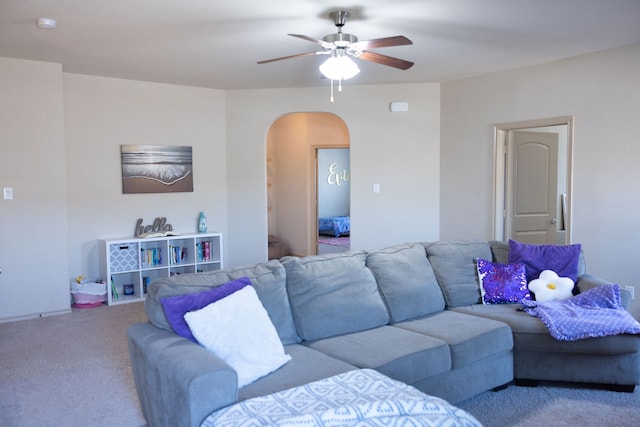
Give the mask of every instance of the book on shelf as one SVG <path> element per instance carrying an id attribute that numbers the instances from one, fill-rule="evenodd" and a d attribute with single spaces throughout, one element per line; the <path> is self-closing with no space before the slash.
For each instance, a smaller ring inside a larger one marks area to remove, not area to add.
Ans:
<path id="1" fill-rule="evenodd" d="M 117 300 L 119 297 L 119 295 L 117 291 L 116 286 L 114 282 L 113 277 L 111 277 L 110 280 L 111 285 L 112 299 Z"/>
<path id="2" fill-rule="evenodd" d="M 186 260 L 187 256 L 187 248 L 185 247 L 176 246 L 170 245 L 169 249 L 170 253 L 170 261 L 172 265 L 175 264 L 179 264 Z"/>
<path id="3" fill-rule="evenodd" d="M 150 232 L 142 233 L 135 237 L 144 238 L 165 237 L 170 236 L 178 236 L 181 234 L 173 231 L 160 231 L 156 232 Z"/>
<path id="4" fill-rule="evenodd" d="M 199 262 L 208 261 L 212 260 L 211 259 L 211 242 L 207 240 L 204 240 L 204 241 L 197 243 L 196 247 L 197 249 L 197 258 Z"/>
<path id="5" fill-rule="evenodd" d="M 151 267 L 158 266 L 162 265 L 162 248 L 141 248 L 141 257 L 142 267 L 145 268 Z"/>

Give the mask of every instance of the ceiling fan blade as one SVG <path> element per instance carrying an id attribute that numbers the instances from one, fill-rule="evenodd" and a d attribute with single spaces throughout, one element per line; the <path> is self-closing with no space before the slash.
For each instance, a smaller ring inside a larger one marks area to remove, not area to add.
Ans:
<path id="1" fill-rule="evenodd" d="M 327 49 L 331 49 L 333 47 L 332 43 L 327 42 L 323 40 L 321 40 L 304 35 L 296 34 L 288 34 L 288 35 L 315 43 L 320 44 L 323 48 Z"/>
<path id="2" fill-rule="evenodd" d="M 365 51 L 356 56 L 357 58 L 363 60 L 373 62 L 384 65 L 404 70 L 411 68 L 415 63 L 408 61 L 384 55 L 379 54 L 374 52 Z"/>
<path id="3" fill-rule="evenodd" d="M 376 48 L 389 47 L 405 45 L 411 45 L 412 41 L 404 36 L 392 36 L 394 37 L 389 37 L 356 42 L 351 44 L 350 47 L 358 50 L 362 50 Z"/>
<path id="4" fill-rule="evenodd" d="M 256 63 L 261 64 L 262 64 L 274 62 L 282 60 L 290 59 L 298 57 L 301 57 L 315 55 L 324 54 L 324 52 L 308 52 L 306 53 L 296 54 L 282 57 L 274 58 L 266 60 L 259 61 Z"/>

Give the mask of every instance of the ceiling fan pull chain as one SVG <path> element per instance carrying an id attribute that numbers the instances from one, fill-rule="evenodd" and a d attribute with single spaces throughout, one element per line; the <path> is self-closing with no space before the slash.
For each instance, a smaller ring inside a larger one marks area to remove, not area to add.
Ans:
<path id="1" fill-rule="evenodd" d="M 338 88 L 338 92 L 342 92 L 342 79 L 340 79 L 339 82 Z"/>
<path id="2" fill-rule="evenodd" d="M 334 80 L 331 80 L 330 87 L 330 102 L 333 103 L 334 103 Z"/>

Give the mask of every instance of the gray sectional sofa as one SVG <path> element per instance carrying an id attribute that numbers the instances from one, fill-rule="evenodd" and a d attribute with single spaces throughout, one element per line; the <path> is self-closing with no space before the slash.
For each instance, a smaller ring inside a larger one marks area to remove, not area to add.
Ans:
<path id="1" fill-rule="evenodd" d="M 554 340 L 539 319 L 517 310 L 518 304 L 483 305 L 475 265 L 478 258 L 507 263 L 509 246 L 502 242 L 436 242 L 403 244 L 380 250 L 349 252 L 324 256 L 286 257 L 247 267 L 160 279 L 149 285 L 145 305 L 150 322 L 132 325 L 127 332 L 135 383 L 145 418 L 150 426 L 197 426 L 211 412 L 241 400 L 272 393 L 358 368 L 372 368 L 392 378 L 409 384 L 424 392 L 456 403 L 482 392 L 506 385 L 512 381 L 553 380 L 610 384 L 632 390 L 640 381 L 640 338 L 633 335 L 619 335 L 566 342 Z M 238 390 L 235 371 L 205 348 L 174 333 L 163 312 L 161 298 L 203 291 L 241 277 L 249 278 L 277 331 L 286 351 L 293 359 L 276 371 Z M 581 256 L 577 285 L 581 290 L 608 283 L 585 273 L 584 260 Z M 622 291 L 623 305 L 628 306 L 631 297 Z"/>

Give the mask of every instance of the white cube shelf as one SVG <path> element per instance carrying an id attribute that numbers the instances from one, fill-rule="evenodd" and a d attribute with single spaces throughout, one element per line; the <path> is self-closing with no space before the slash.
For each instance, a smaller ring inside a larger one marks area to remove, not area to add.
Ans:
<path id="1" fill-rule="evenodd" d="M 179 274 L 196 273 L 223 269 L 222 248 L 222 233 L 199 233 L 164 237 L 104 239 L 100 239 L 100 269 L 102 277 L 107 282 L 107 301 L 109 305 L 140 301 L 145 299 L 147 285 L 157 278 L 173 276 Z"/>

